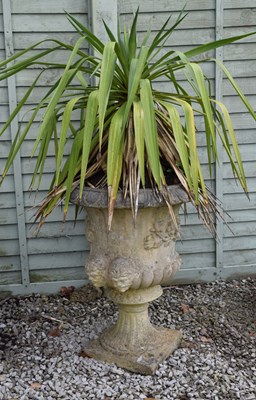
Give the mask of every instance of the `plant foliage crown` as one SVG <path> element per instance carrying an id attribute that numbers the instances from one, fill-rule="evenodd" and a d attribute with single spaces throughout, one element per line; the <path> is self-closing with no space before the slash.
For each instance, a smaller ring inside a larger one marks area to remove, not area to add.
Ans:
<path id="1" fill-rule="evenodd" d="M 61 73 L 49 90 L 32 110 L 28 122 L 21 125 L 14 141 L 2 176 L 3 180 L 38 114 L 43 110 L 43 116 L 31 155 L 37 158 L 31 185 L 39 187 L 48 155 L 53 141 L 56 167 L 54 177 L 47 196 L 39 208 L 36 217 L 41 223 L 64 198 L 64 214 L 66 215 L 72 191 L 80 186 L 80 197 L 85 186 L 108 187 L 110 227 L 118 188 L 130 197 L 132 211 L 135 218 L 138 207 L 138 192 L 140 188 L 149 186 L 164 198 L 171 212 L 168 184 L 180 182 L 205 223 L 214 231 L 212 211 L 216 210 L 216 203 L 213 195 L 206 187 L 198 154 L 196 116 L 200 115 L 204 122 L 208 163 L 211 174 L 212 163 L 219 158 L 215 135 L 219 135 L 233 171 L 243 188 L 247 191 L 245 175 L 239 149 L 229 113 L 225 105 L 212 97 L 208 80 L 200 66 L 209 59 L 194 60 L 197 56 L 251 35 L 255 32 L 205 44 L 184 52 L 171 50 L 165 51 L 165 45 L 173 32 L 186 16 L 182 11 L 173 25 L 169 28 L 169 17 L 153 38 L 150 28 L 144 37 L 142 43 L 138 45 L 137 21 L 139 14 L 137 10 L 129 32 L 119 26 L 117 39 L 103 21 L 110 40 L 105 45 L 87 28 L 71 15 L 67 13 L 67 18 L 81 36 L 73 46 L 51 38 L 54 47 L 29 56 L 31 51 L 42 45 L 41 41 L 0 63 L 0 81 L 34 65 L 44 67 L 0 132 L 2 135 L 23 107 L 45 71 L 57 68 Z M 256 116 L 251 106 L 227 69 L 219 60 L 214 60 L 221 69 L 255 121 Z M 60 50 L 65 49 L 71 53 L 66 64 L 44 61 L 44 57 Z M 157 90 L 156 81 L 165 80 L 165 90 Z M 94 51 L 94 55 L 88 55 L 84 50 L 85 41 Z M 80 112 L 79 124 L 73 122 L 73 115 Z M 186 86 L 178 78 L 181 72 Z M 71 150 L 67 150 L 71 142 Z"/>

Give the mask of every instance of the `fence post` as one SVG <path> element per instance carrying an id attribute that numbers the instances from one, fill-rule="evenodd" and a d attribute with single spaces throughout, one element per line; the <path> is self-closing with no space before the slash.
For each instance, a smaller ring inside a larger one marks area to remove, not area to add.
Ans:
<path id="1" fill-rule="evenodd" d="M 219 163 L 216 162 L 216 175 L 215 182 L 216 196 L 218 200 L 223 206 L 223 146 L 221 140 L 217 134 L 216 142 L 217 144 L 217 149 L 219 157 Z M 217 234 L 216 249 L 216 267 L 217 277 L 220 278 L 223 267 L 223 251 L 224 233 L 223 226 L 224 228 L 223 220 L 220 218 L 216 220 L 216 230 Z M 215 33 L 217 41 L 223 39 L 223 15 L 224 11 L 223 0 L 216 0 L 216 29 Z M 216 100 L 221 101 L 223 100 L 223 77 L 222 70 L 215 63 L 215 96 Z M 223 47 L 219 47 L 221 48 L 216 49 L 215 57 L 223 62 Z"/>
<path id="2" fill-rule="evenodd" d="M 30 284 L 29 277 L 28 254 L 27 245 L 25 211 L 22 180 L 21 158 L 19 153 L 18 153 L 13 163 L 14 173 L 15 195 L 17 218 L 18 232 L 20 257 L 22 284 L 26 287 Z M 10 57 L 14 53 L 11 8 L 11 0 L 3 0 L 2 4 L 3 6 L 3 14 L 4 34 L 6 58 Z M 9 104 L 9 113 L 11 114 L 17 105 L 16 82 L 15 76 L 10 76 L 7 81 Z M 11 140 L 14 140 L 18 127 L 18 118 L 16 115 L 11 124 Z"/>
<path id="3" fill-rule="evenodd" d="M 102 20 L 104 20 L 116 37 L 117 29 L 117 22 L 118 18 L 117 13 L 117 0 L 89 0 L 89 19 L 92 31 L 99 39 L 105 43 L 109 40 L 108 36 L 105 30 Z"/>

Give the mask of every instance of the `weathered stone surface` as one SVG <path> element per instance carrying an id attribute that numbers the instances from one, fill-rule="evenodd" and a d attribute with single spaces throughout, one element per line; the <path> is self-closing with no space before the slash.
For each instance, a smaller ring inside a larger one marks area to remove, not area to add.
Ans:
<path id="1" fill-rule="evenodd" d="M 156 371 L 160 363 L 164 361 L 169 356 L 179 347 L 183 335 L 178 331 L 160 327 L 155 327 L 156 333 L 157 333 L 151 342 L 150 350 L 147 349 L 136 355 L 127 353 L 125 354 L 117 354 L 104 348 L 99 340 L 94 340 L 86 344 L 83 348 L 86 354 L 91 357 L 111 364 L 113 363 L 120 367 L 121 367 L 133 372 L 148 375 L 153 375 Z M 102 334 L 103 336 L 105 331 L 104 330 Z"/>
<path id="2" fill-rule="evenodd" d="M 86 208 L 108 208 L 108 195 L 107 190 L 101 189 L 97 189 L 85 188 L 81 200 L 79 197 L 79 190 L 74 190 L 71 197 L 71 201 L 76 204 Z M 139 208 L 156 207 L 165 206 L 165 202 L 162 196 L 154 192 L 150 189 L 143 189 L 139 191 L 138 204 Z M 168 187 L 169 196 L 169 200 L 172 205 L 176 205 L 190 201 L 186 193 L 180 185 L 172 185 Z M 130 199 L 129 194 L 125 199 L 122 192 L 118 192 L 115 204 L 115 208 L 131 208 Z"/>
<path id="3" fill-rule="evenodd" d="M 182 336 L 181 332 L 152 325 L 149 320 L 148 315 L 148 303 L 163 294 L 160 286 L 155 286 L 151 288 L 134 290 L 129 290 L 125 293 L 121 293 L 113 289 L 107 289 L 107 294 L 119 307 L 119 316 L 116 324 L 109 328 L 103 331 L 99 338 L 84 345 L 84 350 L 87 355 L 109 363 L 114 363 L 131 371 L 143 374 L 153 374 L 156 370 L 159 364 L 170 355 L 179 346 Z"/>
<path id="4" fill-rule="evenodd" d="M 173 276 L 177 271 L 180 265 L 180 258 L 175 249 L 175 242 L 178 232 L 173 222 L 171 221 L 167 207 L 141 209 L 139 213 L 135 225 L 129 209 L 119 209 L 115 210 L 111 231 L 108 230 L 108 213 L 107 209 L 87 209 L 87 221 L 86 225 L 87 233 L 87 239 L 90 243 L 90 256 L 86 266 L 86 271 L 93 284 L 97 287 L 111 287 L 123 292 L 129 289 L 133 289 L 146 288 L 154 285 L 163 284 Z M 179 204 L 172 207 L 178 219 Z"/>
<path id="5" fill-rule="evenodd" d="M 177 271 L 180 265 L 180 258 L 175 248 L 175 243 L 178 235 L 179 221 L 178 213 L 182 202 L 187 201 L 187 196 L 180 186 L 175 186 L 170 193 L 173 211 L 176 219 L 176 224 L 171 218 L 168 209 L 161 198 L 157 198 L 151 190 L 141 190 L 139 197 L 139 210 L 135 223 L 132 217 L 129 207 L 130 202 L 119 193 L 113 217 L 111 230 L 109 232 L 108 225 L 107 191 L 97 190 L 85 190 L 81 202 L 75 193 L 73 197 L 74 202 L 85 207 L 87 212 L 86 231 L 87 239 L 90 244 L 90 255 L 86 265 L 86 271 L 89 278 L 95 287 L 104 287 L 107 295 L 119 306 L 119 316 L 116 324 L 102 332 L 98 340 L 94 340 L 85 346 L 85 352 L 94 358 L 116 364 L 135 372 L 150 374 L 154 373 L 159 363 L 171 354 L 179 345 L 181 338 L 180 332 L 152 325 L 149 320 L 148 311 L 148 303 L 162 295 L 161 286 L 170 281 Z"/>

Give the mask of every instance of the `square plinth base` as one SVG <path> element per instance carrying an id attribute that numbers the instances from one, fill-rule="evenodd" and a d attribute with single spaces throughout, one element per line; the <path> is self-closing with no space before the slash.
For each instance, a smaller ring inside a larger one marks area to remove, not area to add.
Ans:
<path id="1" fill-rule="evenodd" d="M 153 343 L 147 343 L 147 349 L 143 349 L 142 354 L 129 354 L 129 351 L 122 355 L 105 349 L 101 344 L 99 338 L 86 343 L 83 347 L 84 352 L 89 356 L 97 360 L 115 364 L 130 371 L 146 375 L 151 375 L 155 373 L 160 363 L 164 361 L 168 357 L 179 347 L 182 337 L 182 335 L 180 331 L 157 327 L 157 336 L 154 338 Z"/>

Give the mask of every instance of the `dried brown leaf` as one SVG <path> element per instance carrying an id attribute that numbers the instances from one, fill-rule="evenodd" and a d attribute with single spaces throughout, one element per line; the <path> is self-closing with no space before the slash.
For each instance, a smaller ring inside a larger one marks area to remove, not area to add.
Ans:
<path id="1" fill-rule="evenodd" d="M 148 398 L 144 398 L 144 400 L 159 400 L 156 398 L 150 397 Z"/>
<path id="2" fill-rule="evenodd" d="M 190 341 L 182 341 L 181 346 L 183 348 L 192 349 L 196 348 L 196 344 Z"/>
<path id="3" fill-rule="evenodd" d="M 54 327 L 56 328 L 51 329 L 48 334 L 49 336 L 53 337 L 57 337 L 61 336 L 61 329 L 60 331 L 59 327 Z"/>
<path id="4" fill-rule="evenodd" d="M 30 384 L 30 388 L 33 389 L 40 389 L 42 385 L 38 382 L 32 382 L 34 383 Z"/>
<path id="5" fill-rule="evenodd" d="M 209 337 L 203 336 L 201 336 L 201 341 L 205 343 L 209 343 L 213 342 L 213 339 Z"/>
<path id="6" fill-rule="evenodd" d="M 184 315 L 185 314 L 188 313 L 190 310 L 189 306 L 187 304 L 181 303 L 181 307 Z"/>
<path id="7" fill-rule="evenodd" d="M 74 286 L 71 286 L 67 287 L 61 287 L 60 291 L 60 295 L 63 297 L 68 298 L 66 299 L 70 299 L 71 294 L 74 292 L 75 288 Z"/>

